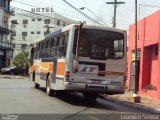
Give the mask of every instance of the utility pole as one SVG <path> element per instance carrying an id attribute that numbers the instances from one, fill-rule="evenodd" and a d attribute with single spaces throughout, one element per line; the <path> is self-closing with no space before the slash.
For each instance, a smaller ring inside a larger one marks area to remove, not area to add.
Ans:
<path id="1" fill-rule="evenodd" d="M 139 88 L 138 83 L 139 81 L 138 78 L 139 80 L 138 75 L 138 70 L 137 55 L 137 47 L 138 33 L 137 35 L 138 28 L 137 13 L 137 0 L 135 0 L 135 88 L 133 96 L 134 99 L 134 103 L 140 103 L 140 95 L 138 93 L 138 86 Z"/>
<path id="2" fill-rule="evenodd" d="M 118 5 L 123 4 L 125 4 L 125 2 L 117 2 L 117 0 L 114 1 L 116 2 L 105 2 L 108 4 L 113 4 L 114 5 L 114 9 L 113 22 L 113 27 L 116 27 L 116 14 Z"/>
<path id="3" fill-rule="evenodd" d="M 53 27 L 49 27 L 47 24 L 46 26 L 42 26 L 47 29 L 46 32 L 48 35 L 50 31 L 49 32 L 50 28 L 55 28 Z"/>

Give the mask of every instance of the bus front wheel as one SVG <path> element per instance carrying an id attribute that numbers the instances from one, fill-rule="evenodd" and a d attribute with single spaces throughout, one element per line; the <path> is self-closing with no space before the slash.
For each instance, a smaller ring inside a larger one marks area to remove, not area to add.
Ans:
<path id="1" fill-rule="evenodd" d="M 40 85 L 37 83 L 35 83 L 35 88 L 38 89 L 39 89 Z"/>
<path id="2" fill-rule="evenodd" d="M 55 96 L 56 92 L 57 91 L 52 90 L 51 87 L 51 82 L 49 78 L 51 77 L 49 75 L 46 81 L 46 92 L 48 96 Z"/>

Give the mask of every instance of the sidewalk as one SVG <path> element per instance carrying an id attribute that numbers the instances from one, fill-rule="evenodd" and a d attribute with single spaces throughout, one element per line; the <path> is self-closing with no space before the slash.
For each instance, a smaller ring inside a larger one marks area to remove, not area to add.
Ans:
<path id="1" fill-rule="evenodd" d="M 11 79 L 28 79 L 28 76 L 24 76 L 16 75 L 4 75 L 0 74 L 0 79 L 6 78 Z"/>
<path id="2" fill-rule="evenodd" d="M 120 102 L 120 103 L 134 107 L 136 107 L 138 109 L 143 110 L 147 112 L 155 113 L 158 114 L 156 113 L 160 114 L 160 100 L 156 100 L 146 96 L 141 95 L 140 98 L 141 96 L 141 103 L 134 103 L 133 100 L 133 96 L 132 98 L 133 92 L 125 92 L 125 94 L 109 95 L 105 95 L 105 94 L 103 95 L 104 99 L 110 100 L 113 101 Z"/>

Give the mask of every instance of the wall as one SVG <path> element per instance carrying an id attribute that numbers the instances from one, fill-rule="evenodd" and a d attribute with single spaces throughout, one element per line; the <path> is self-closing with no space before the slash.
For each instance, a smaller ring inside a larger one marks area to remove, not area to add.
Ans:
<path id="1" fill-rule="evenodd" d="M 140 66 L 139 86 L 140 94 L 146 95 L 156 99 L 160 99 L 160 10 L 143 19 L 138 22 L 138 47 L 141 51 Z M 134 31 L 135 26 L 134 24 L 129 26 L 129 42 L 128 61 L 128 91 L 130 88 L 130 79 L 131 53 L 133 49 L 134 51 L 135 35 L 135 29 Z M 155 56 L 155 46 L 158 46 L 158 56 Z M 145 87 L 148 86 L 150 87 Z M 148 89 L 143 89 L 146 88 Z"/>

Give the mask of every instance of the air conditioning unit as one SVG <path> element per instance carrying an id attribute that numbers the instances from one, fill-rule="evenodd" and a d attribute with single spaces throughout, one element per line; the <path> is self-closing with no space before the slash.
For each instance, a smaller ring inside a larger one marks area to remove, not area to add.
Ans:
<path id="1" fill-rule="evenodd" d="M 23 27 L 26 28 L 28 26 L 25 24 L 23 24 Z"/>
<path id="2" fill-rule="evenodd" d="M 22 39 L 25 40 L 27 38 L 23 36 L 22 35 Z"/>

